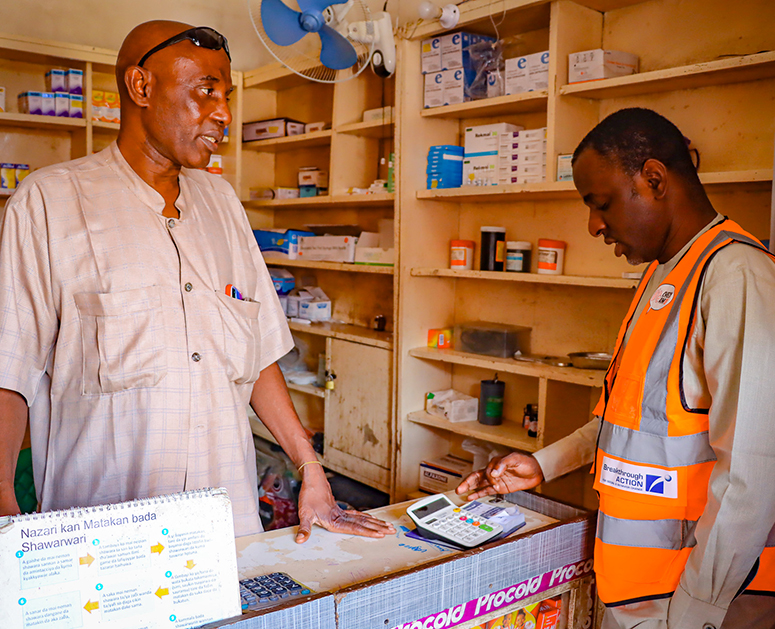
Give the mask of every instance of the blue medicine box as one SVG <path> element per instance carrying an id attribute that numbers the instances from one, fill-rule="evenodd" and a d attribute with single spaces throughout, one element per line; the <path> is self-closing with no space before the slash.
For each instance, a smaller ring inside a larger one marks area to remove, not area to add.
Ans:
<path id="1" fill-rule="evenodd" d="M 290 229 L 286 230 L 252 230 L 257 241 L 259 248 L 263 254 L 271 254 L 276 257 L 286 257 L 289 259 L 297 259 L 298 254 L 299 236 L 312 236 L 316 235 L 312 232 L 301 230 Z"/>

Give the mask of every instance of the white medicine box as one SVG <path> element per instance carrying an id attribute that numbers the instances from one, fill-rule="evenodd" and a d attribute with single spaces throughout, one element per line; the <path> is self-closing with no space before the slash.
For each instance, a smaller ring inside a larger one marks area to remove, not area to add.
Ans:
<path id="1" fill-rule="evenodd" d="M 444 99 L 444 72 L 436 72 L 424 75 L 424 107 L 429 108 L 443 106 L 445 102 Z"/>
<path id="2" fill-rule="evenodd" d="M 572 83 L 630 75 L 638 72 L 639 61 L 637 55 L 626 52 L 598 49 L 573 53 L 569 54 L 569 83 Z"/>
<path id="3" fill-rule="evenodd" d="M 444 104 L 447 105 L 459 104 L 465 102 L 465 77 L 463 69 L 455 69 L 442 72 L 442 80 L 444 96 Z"/>
<path id="4" fill-rule="evenodd" d="M 421 44 L 421 61 L 422 73 L 426 74 L 438 72 L 442 70 L 441 53 L 441 37 L 437 37 L 429 39 L 423 40 Z"/>
<path id="5" fill-rule="evenodd" d="M 501 138 L 508 134 L 523 129 L 520 126 L 507 123 L 495 123 L 495 124 L 472 126 L 465 129 L 464 136 L 464 148 L 466 156 L 476 155 L 484 153 L 490 153 L 497 154 L 499 149 Z"/>

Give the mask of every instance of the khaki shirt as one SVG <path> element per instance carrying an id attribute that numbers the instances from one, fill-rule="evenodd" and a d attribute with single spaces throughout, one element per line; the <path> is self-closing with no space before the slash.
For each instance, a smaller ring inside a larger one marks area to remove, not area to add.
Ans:
<path id="1" fill-rule="evenodd" d="M 683 360 L 684 389 L 688 405 L 693 408 L 709 408 L 709 439 L 717 458 L 710 480 L 707 505 L 695 531 L 697 544 L 691 553 L 678 589 L 672 598 L 645 603 L 629 618 L 629 605 L 610 609 L 622 627 L 665 628 L 665 623 L 639 624 L 645 618 L 669 618 L 669 628 L 702 629 L 706 623 L 720 628 L 729 606 L 765 544 L 775 521 L 775 499 L 771 488 L 775 473 L 775 387 L 771 384 L 775 366 L 775 266 L 769 257 L 749 246 L 734 243 L 719 251 L 709 265 L 699 293 L 700 312 Z M 569 436 L 535 453 L 547 481 L 593 461 L 600 419 L 596 418 Z M 719 215 L 674 257 L 656 269 L 637 308 L 630 329 L 656 289 L 696 239 L 723 218 Z"/>
<path id="2" fill-rule="evenodd" d="M 204 487 L 226 487 L 231 498 L 237 536 L 260 532 L 255 455 L 246 409 L 258 374 L 292 348 L 293 342 L 271 281 L 244 212 L 230 184 L 202 171 L 181 169 L 178 220 L 163 217 L 164 200 L 131 169 L 115 143 L 98 154 L 31 173 L 8 202 L 0 235 L 0 387 L 22 393 L 29 405 L 36 491 L 43 510 L 104 504 Z M 253 301 L 240 301 L 224 294 L 229 283 Z"/>

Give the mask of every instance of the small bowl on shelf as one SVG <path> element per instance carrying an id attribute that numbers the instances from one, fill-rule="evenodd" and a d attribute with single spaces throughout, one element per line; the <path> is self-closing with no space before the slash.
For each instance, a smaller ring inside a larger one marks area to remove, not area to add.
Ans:
<path id="1" fill-rule="evenodd" d="M 611 354 L 602 352 L 577 352 L 567 354 L 572 363 L 573 367 L 584 369 L 595 369 L 604 370 L 608 368 L 613 357 Z"/>

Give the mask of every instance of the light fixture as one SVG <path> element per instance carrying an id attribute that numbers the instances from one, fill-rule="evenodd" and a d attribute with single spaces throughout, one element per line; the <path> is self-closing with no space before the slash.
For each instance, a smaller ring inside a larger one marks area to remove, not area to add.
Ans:
<path id="1" fill-rule="evenodd" d="M 429 21 L 438 18 L 440 23 L 443 28 L 448 29 L 454 28 L 458 23 L 460 15 L 458 7 L 453 4 L 448 4 L 441 8 L 429 0 L 425 0 L 418 5 L 418 13 L 423 20 Z"/>

